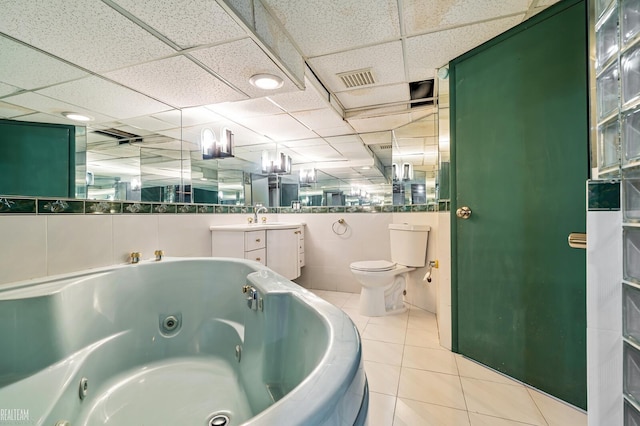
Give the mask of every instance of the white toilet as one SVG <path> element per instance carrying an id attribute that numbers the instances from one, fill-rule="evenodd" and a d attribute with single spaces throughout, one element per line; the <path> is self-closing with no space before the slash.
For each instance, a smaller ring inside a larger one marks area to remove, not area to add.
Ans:
<path id="1" fill-rule="evenodd" d="M 391 262 L 385 260 L 365 261 L 351 263 L 350 268 L 353 274 L 362 286 L 359 304 L 360 314 L 367 316 L 381 316 L 401 313 L 406 311 L 403 301 L 403 293 L 406 287 L 409 272 L 418 267 L 425 267 L 428 236 L 431 227 L 422 225 L 396 224 L 389 224 L 390 238 Z"/>

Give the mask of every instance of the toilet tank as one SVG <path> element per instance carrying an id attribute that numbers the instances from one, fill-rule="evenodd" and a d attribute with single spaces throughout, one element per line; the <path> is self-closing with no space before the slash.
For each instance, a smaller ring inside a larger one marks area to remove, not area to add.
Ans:
<path id="1" fill-rule="evenodd" d="M 407 266 L 416 267 L 421 267 L 426 265 L 426 258 L 428 235 L 431 227 L 424 225 L 394 224 L 389 225 L 390 238 L 391 260 L 396 263 Z"/>

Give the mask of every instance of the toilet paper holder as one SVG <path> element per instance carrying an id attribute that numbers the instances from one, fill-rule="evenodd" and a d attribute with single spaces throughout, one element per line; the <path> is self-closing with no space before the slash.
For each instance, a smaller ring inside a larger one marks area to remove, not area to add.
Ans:
<path id="1" fill-rule="evenodd" d="M 423 276 L 423 281 L 427 281 L 429 284 L 432 280 L 432 269 L 435 268 L 437 269 L 439 267 L 439 263 L 438 260 L 432 260 L 434 261 L 429 261 L 427 265 L 428 268 L 426 273 L 424 277 Z"/>

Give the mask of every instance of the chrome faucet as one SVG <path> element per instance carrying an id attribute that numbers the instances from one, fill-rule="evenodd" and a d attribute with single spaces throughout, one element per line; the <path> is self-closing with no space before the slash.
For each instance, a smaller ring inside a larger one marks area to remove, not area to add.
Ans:
<path id="1" fill-rule="evenodd" d="M 261 212 L 268 212 L 268 208 L 260 204 L 256 204 L 254 207 L 254 223 L 258 224 L 258 214 Z"/>

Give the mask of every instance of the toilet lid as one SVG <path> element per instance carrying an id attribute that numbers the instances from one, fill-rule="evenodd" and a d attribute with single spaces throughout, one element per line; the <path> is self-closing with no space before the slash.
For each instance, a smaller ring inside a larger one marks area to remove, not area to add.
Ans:
<path id="1" fill-rule="evenodd" d="M 370 271 L 374 272 L 379 271 L 388 271 L 392 269 L 396 266 L 396 262 L 391 262 L 384 260 L 376 260 L 374 261 L 365 261 L 355 262 L 350 265 L 351 269 L 363 271 Z"/>

